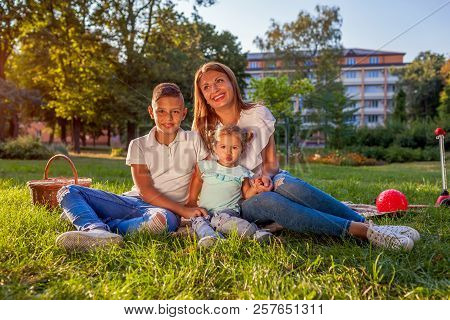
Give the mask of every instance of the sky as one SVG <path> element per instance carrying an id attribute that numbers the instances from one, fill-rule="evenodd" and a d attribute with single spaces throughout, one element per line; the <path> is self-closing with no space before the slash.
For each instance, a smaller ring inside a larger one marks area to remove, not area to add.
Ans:
<path id="1" fill-rule="evenodd" d="M 258 36 L 263 36 L 270 26 L 272 18 L 279 23 L 291 22 L 295 20 L 299 12 L 303 10 L 313 13 L 316 5 L 338 6 L 343 19 L 342 30 L 342 42 L 345 48 L 354 48 L 375 49 L 400 52 L 406 53 L 404 61 L 409 62 L 413 60 L 419 52 L 428 50 L 446 55 L 450 59 L 450 1 L 446 0 L 357 0 L 336 1 L 282 0 L 218 0 L 216 4 L 210 7 L 199 9 L 199 13 L 206 22 L 213 24 L 221 31 L 226 30 L 237 36 L 244 52 L 256 52 L 261 51 L 254 45 L 253 40 Z M 178 9 L 190 16 L 193 1 L 185 0 L 178 3 Z M 442 6 L 440 10 L 404 34 L 400 34 Z M 386 45 L 399 34 L 398 38 Z"/>

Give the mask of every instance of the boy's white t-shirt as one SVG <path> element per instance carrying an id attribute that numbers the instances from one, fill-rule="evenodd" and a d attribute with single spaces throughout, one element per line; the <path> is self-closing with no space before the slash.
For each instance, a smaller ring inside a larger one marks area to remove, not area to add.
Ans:
<path id="1" fill-rule="evenodd" d="M 156 126 L 146 135 L 132 140 L 129 146 L 126 160 L 126 164 L 130 166 L 133 164 L 145 164 L 149 171 L 154 187 L 165 196 L 178 203 L 183 204 L 187 201 L 190 182 L 195 164 L 208 156 L 208 152 L 204 145 L 200 136 L 197 132 L 189 131 L 185 131 L 180 128 L 174 141 L 167 146 L 158 142 L 155 136 Z M 123 193 L 127 196 L 140 196 L 139 192 L 135 184 L 130 192 Z"/>

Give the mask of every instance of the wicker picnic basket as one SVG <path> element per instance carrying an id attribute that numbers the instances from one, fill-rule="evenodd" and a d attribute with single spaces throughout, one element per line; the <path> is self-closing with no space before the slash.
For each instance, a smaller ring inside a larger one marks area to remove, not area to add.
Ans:
<path id="1" fill-rule="evenodd" d="M 46 165 L 44 173 L 44 179 L 40 180 L 32 180 L 27 182 L 27 186 L 29 187 L 33 204 L 39 204 L 44 205 L 51 209 L 58 207 L 57 194 L 58 190 L 63 186 L 73 184 L 90 187 L 92 179 L 88 178 L 79 178 L 74 163 L 70 159 L 70 158 L 62 154 L 57 154 L 49 159 Z M 56 177 L 58 178 L 48 178 L 48 172 L 51 164 L 56 158 L 61 158 L 66 160 L 70 164 L 74 178 Z"/>

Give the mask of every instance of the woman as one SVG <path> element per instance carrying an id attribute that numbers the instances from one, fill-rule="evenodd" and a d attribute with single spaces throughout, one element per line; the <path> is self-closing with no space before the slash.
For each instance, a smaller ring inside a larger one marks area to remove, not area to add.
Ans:
<path id="1" fill-rule="evenodd" d="M 365 221 L 363 217 L 331 196 L 301 180 L 292 176 L 286 171 L 280 171 L 276 155 L 276 148 L 273 134 L 275 130 L 275 119 L 266 107 L 252 103 L 247 103 L 243 101 L 238 87 L 236 78 L 231 69 L 224 65 L 216 62 L 209 62 L 200 67 L 196 73 L 194 83 L 194 119 L 192 129 L 198 131 L 206 143 L 208 133 L 223 125 L 235 125 L 253 132 L 254 138 L 248 145 L 241 158 L 239 164 L 249 169 L 255 174 L 252 183 L 257 185 L 258 194 L 242 203 L 242 216 L 251 222 L 274 221 L 288 229 L 305 233 L 313 233 L 340 236 L 349 235 L 366 240 L 375 245 L 388 248 L 411 250 L 416 240 L 420 237 L 417 231 L 409 227 L 391 226 L 376 226 Z"/>

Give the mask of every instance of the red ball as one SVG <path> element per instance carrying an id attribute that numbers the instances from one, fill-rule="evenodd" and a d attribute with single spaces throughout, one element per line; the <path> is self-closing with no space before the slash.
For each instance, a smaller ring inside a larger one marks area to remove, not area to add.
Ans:
<path id="1" fill-rule="evenodd" d="M 434 133 L 435 133 L 436 136 L 443 135 L 445 136 L 446 135 L 446 131 L 445 130 L 441 128 L 437 128 Z"/>
<path id="2" fill-rule="evenodd" d="M 379 212 L 387 212 L 406 211 L 408 207 L 408 202 L 406 196 L 401 192 L 397 190 L 393 189 L 389 189 L 384 191 L 379 194 L 376 200 L 376 206 Z"/>

